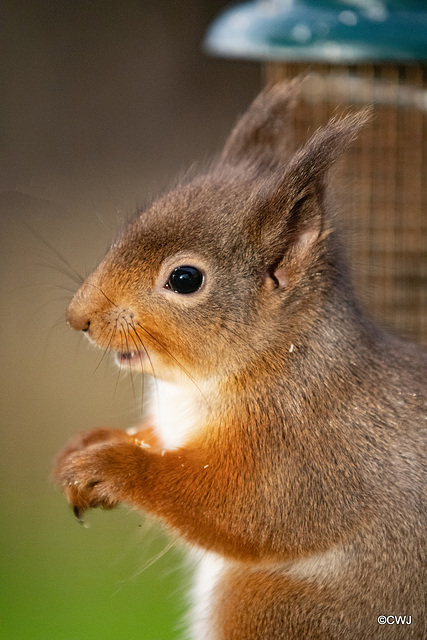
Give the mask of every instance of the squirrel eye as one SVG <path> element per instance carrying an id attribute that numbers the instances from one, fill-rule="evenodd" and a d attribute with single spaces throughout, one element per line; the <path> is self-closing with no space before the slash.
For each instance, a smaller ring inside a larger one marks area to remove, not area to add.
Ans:
<path id="1" fill-rule="evenodd" d="M 196 292 L 201 286 L 203 282 L 203 274 L 195 267 L 185 265 L 177 267 L 172 271 L 166 284 L 166 288 L 170 289 L 177 293 L 184 294 L 188 294 Z"/>

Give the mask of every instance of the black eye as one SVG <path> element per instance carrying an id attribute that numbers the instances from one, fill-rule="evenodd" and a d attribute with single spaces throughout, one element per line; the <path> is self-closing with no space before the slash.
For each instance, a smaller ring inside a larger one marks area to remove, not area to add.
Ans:
<path id="1" fill-rule="evenodd" d="M 186 266 L 179 266 L 172 271 L 166 284 L 166 287 L 177 293 L 184 294 L 188 294 L 196 292 L 201 286 L 203 282 L 203 274 L 195 267 L 184 265 Z"/>

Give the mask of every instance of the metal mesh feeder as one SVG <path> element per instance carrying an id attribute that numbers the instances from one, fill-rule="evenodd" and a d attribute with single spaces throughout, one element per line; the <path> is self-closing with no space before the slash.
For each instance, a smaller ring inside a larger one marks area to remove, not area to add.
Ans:
<path id="1" fill-rule="evenodd" d="M 296 143 L 300 144 L 316 129 L 334 115 L 367 105 L 373 105 L 373 120 L 337 167 L 335 189 L 340 203 L 359 296 L 374 317 L 408 337 L 427 344 L 427 90 L 427 8 L 424 2 L 382 2 L 374 0 L 320 1 L 265 0 L 240 4 L 227 11 L 214 22 L 207 35 L 206 48 L 215 55 L 262 60 L 266 82 L 272 83 L 301 74 L 308 76 L 302 86 L 300 103 L 293 116 Z"/>

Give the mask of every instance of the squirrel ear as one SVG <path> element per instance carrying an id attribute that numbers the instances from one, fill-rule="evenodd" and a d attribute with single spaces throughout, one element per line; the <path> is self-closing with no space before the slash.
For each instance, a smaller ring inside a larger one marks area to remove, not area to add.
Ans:
<path id="1" fill-rule="evenodd" d="M 271 263 L 279 264 L 289 249 L 293 247 L 293 254 L 305 252 L 321 237 L 328 235 L 330 220 L 325 219 L 325 203 L 324 198 L 326 173 L 347 149 L 357 136 L 361 127 L 369 120 L 370 108 L 351 114 L 339 119 L 333 119 L 324 127 L 315 132 L 305 145 L 292 157 L 285 170 L 280 173 L 276 170 L 276 178 L 264 203 L 262 215 L 258 221 L 262 227 L 262 243 L 270 257 Z"/>
<path id="2" fill-rule="evenodd" d="M 292 132 L 289 120 L 289 114 L 295 105 L 298 96 L 301 79 L 297 78 L 293 81 L 269 86 L 258 95 L 248 109 L 238 121 L 227 141 L 220 156 L 218 164 L 247 165 L 261 165 L 265 163 L 269 164 L 279 161 L 288 155 L 292 140 Z"/>
<path id="3" fill-rule="evenodd" d="M 295 154 L 289 163 L 282 181 L 283 186 L 289 192 L 288 197 L 293 195 L 296 200 L 300 198 L 303 191 L 316 183 L 322 183 L 327 172 L 348 148 L 357 136 L 360 130 L 368 121 L 372 110 L 367 108 L 358 112 L 350 114 L 341 118 L 332 118 L 326 126 L 317 130 L 304 146 Z"/>

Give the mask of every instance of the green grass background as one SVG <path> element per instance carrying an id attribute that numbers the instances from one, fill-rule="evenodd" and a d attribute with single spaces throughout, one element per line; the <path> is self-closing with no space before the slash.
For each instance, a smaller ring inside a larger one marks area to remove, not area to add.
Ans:
<path id="1" fill-rule="evenodd" d="M 141 415 L 140 381 L 120 373 L 108 356 L 99 365 L 102 353 L 89 348 L 86 340 L 68 329 L 63 320 L 65 299 L 70 295 L 58 288 L 68 281 L 57 269 L 58 263 L 22 223 L 22 213 L 26 214 L 38 228 L 57 236 L 58 245 L 78 230 L 65 223 L 51 204 L 17 194 L 0 196 L 0 209 L 3 213 L 0 246 L 3 259 L 0 274 L 0 295 L 3 302 L 4 330 L 0 333 L 1 370 L 0 389 L 1 425 L 0 512 L 0 640 L 165 640 L 180 637 L 181 618 L 187 604 L 186 595 L 191 577 L 182 550 L 170 547 L 171 540 L 159 525 L 124 507 L 110 511 L 94 510 L 87 513 L 85 527 L 78 523 L 60 491 L 51 484 L 49 477 L 54 457 L 76 431 L 100 425 L 124 427 L 137 423 Z M 88 241 L 97 244 L 95 228 L 101 237 L 99 221 L 87 224 Z"/>
<path id="2" fill-rule="evenodd" d="M 2 513 L 14 518 L 9 522 L 2 543 L 2 579 L 7 586 L 2 596 L 1 638 L 12 640 L 81 640 L 85 639 L 138 640 L 145 638 L 164 640 L 177 637 L 180 616 L 184 608 L 183 583 L 189 577 L 179 569 L 182 561 L 178 553 L 170 551 L 145 570 L 144 565 L 164 549 L 168 542 L 157 533 L 146 548 L 147 539 L 137 531 L 139 518 L 128 517 L 122 512 L 90 515 L 91 529 L 84 529 L 74 522 L 70 513 L 63 517 L 58 500 L 47 500 L 43 521 L 29 504 L 19 513 L 3 504 Z"/>
<path id="3" fill-rule="evenodd" d="M 141 382 L 121 374 L 108 358 L 90 348 L 84 337 L 66 327 L 64 313 L 77 285 L 55 251 L 86 277 L 98 263 L 124 219 L 164 189 L 184 169 L 218 151 L 233 123 L 260 88 L 259 65 L 211 59 L 200 48 L 207 26 L 228 0 L 184 0 L 162 3 L 157 0 L 97 0 L 71 3 L 42 0 L 35 3 L 3 2 L 0 9 L 0 38 L 2 45 L 0 123 L 0 640 L 166 640 L 179 637 L 191 573 L 186 567 L 182 552 L 173 549 L 160 556 L 170 540 L 158 525 L 146 531 L 144 515 L 121 508 L 111 512 L 94 511 L 86 515 L 90 528 L 79 527 L 62 495 L 50 485 L 49 476 L 55 455 L 77 431 L 99 426 L 126 427 L 137 424 L 141 416 Z"/>

